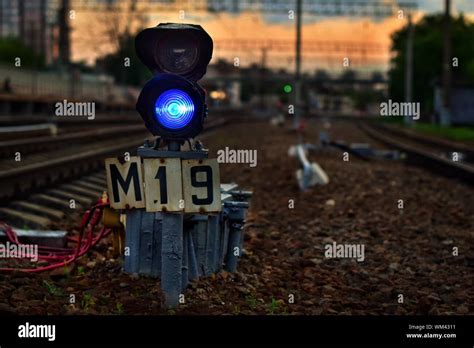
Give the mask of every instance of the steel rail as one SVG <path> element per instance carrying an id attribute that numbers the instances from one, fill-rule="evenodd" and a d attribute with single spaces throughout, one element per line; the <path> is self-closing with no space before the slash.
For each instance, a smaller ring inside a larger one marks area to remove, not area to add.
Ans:
<path id="1" fill-rule="evenodd" d="M 437 154 L 418 147 L 412 144 L 403 143 L 403 138 L 394 136 L 380 130 L 369 124 L 359 124 L 359 128 L 365 132 L 370 137 L 393 148 L 398 149 L 406 153 L 408 163 L 417 165 L 430 170 L 435 173 L 467 182 L 469 184 L 474 185 L 474 165 L 455 161 L 448 159 Z"/>

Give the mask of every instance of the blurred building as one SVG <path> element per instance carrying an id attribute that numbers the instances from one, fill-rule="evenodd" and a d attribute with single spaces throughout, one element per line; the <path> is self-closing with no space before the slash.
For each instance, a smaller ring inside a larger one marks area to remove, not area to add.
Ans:
<path id="1" fill-rule="evenodd" d="M 219 61 L 215 64 L 209 65 L 205 76 L 200 84 L 204 87 L 207 92 L 208 97 L 207 101 L 210 107 L 222 106 L 229 107 L 241 107 L 241 79 L 240 70 L 236 68 L 231 64 L 223 61 Z"/>
<path id="2" fill-rule="evenodd" d="M 455 125 L 474 125 L 474 86 L 455 86 L 451 89 L 450 96 L 450 124 Z M 443 107 L 443 88 L 439 85 L 435 85 L 434 90 L 434 107 L 435 121 L 439 123 Z"/>
<path id="3" fill-rule="evenodd" d="M 50 64 L 59 59 L 69 61 L 69 30 L 66 18 L 69 0 L 0 0 L 0 38 L 12 37 L 20 39 L 25 45 L 33 49 L 35 53 L 44 56 L 47 64 Z"/>

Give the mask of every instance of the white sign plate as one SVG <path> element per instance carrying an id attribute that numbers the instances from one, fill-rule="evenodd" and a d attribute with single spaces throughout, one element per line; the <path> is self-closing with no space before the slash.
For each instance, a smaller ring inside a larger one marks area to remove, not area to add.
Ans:
<path id="1" fill-rule="evenodd" d="M 178 158 L 145 158 L 143 161 L 144 181 L 145 183 L 144 187 L 145 191 L 146 207 L 146 212 L 167 211 L 184 211 L 184 205 L 182 189 L 181 168 L 181 160 Z"/>
<path id="2" fill-rule="evenodd" d="M 108 193 L 110 201 L 110 206 L 115 209 L 144 208 L 145 206 L 145 199 L 142 188 L 142 169 L 140 157 L 133 156 L 135 157 L 130 157 L 129 161 L 122 161 L 116 158 L 109 158 L 105 160 L 107 179 Z"/>
<path id="3" fill-rule="evenodd" d="M 200 160 L 182 160 L 183 193 L 185 206 L 185 212 L 194 213 L 199 213 L 216 212 L 221 211 L 220 182 L 219 164 L 216 159 L 204 159 Z"/>
<path id="4" fill-rule="evenodd" d="M 107 183 L 111 207 L 115 209 L 146 208 L 147 212 L 165 211 L 174 212 L 183 211 L 187 213 L 203 213 L 218 212 L 222 210 L 221 201 L 219 165 L 216 159 L 182 160 L 178 158 L 143 158 L 143 166 L 141 157 L 131 157 L 129 161 L 122 161 L 116 158 L 106 159 Z"/>

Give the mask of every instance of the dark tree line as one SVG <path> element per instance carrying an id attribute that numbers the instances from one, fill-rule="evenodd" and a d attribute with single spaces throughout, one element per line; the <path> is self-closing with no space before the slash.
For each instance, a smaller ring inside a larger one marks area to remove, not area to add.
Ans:
<path id="1" fill-rule="evenodd" d="M 435 83 L 441 80 L 443 59 L 443 14 L 425 16 L 420 22 L 414 24 L 413 61 L 413 101 L 420 102 L 423 111 L 430 112 L 433 108 L 433 88 Z M 453 84 L 474 84 L 474 23 L 468 21 L 462 15 L 451 19 L 452 43 L 452 57 L 457 59 L 458 66 L 452 66 Z M 407 26 L 392 34 L 392 51 L 395 55 L 391 63 L 391 68 L 389 72 L 389 92 L 392 99 L 400 101 L 404 100 L 406 52 Z"/>

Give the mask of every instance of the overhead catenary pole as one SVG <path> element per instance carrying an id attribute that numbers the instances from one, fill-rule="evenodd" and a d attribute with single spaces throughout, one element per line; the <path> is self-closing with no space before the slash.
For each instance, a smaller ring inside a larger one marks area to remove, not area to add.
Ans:
<path id="1" fill-rule="evenodd" d="M 70 0 L 61 0 L 61 4 L 58 12 L 59 34 L 59 44 L 58 42 L 59 49 L 59 61 L 61 65 L 66 66 L 69 64 L 70 58 L 70 31 L 69 20 Z"/>
<path id="2" fill-rule="evenodd" d="M 260 108 L 263 110 L 265 106 L 264 93 L 265 95 L 265 86 L 264 82 L 265 78 L 266 61 L 267 57 L 267 48 L 262 46 L 261 50 L 261 54 L 260 75 L 259 84 L 260 104 Z"/>
<path id="3" fill-rule="evenodd" d="M 405 74 L 405 102 L 410 103 L 412 102 L 413 72 L 413 50 L 414 30 L 414 26 L 413 26 L 411 13 L 408 13 L 408 21 L 407 34 L 406 51 Z M 413 121 L 411 117 L 404 117 L 404 121 L 406 125 L 411 125 Z"/>
<path id="4" fill-rule="evenodd" d="M 294 117 L 293 128 L 298 129 L 300 125 L 301 89 L 301 41 L 302 19 L 302 0 L 296 0 L 296 43 L 295 50 L 296 48 L 295 57 L 295 72 L 294 91 L 295 89 L 294 98 Z"/>
<path id="5" fill-rule="evenodd" d="M 451 59 L 451 17 L 450 13 L 451 1 L 449 0 L 445 0 L 445 12 L 443 30 L 443 83 L 442 104 L 440 122 L 440 124 L 445 126 L 450 124 L 450 100 L 451 78 L 451 72 L 452 66 Z"/>

